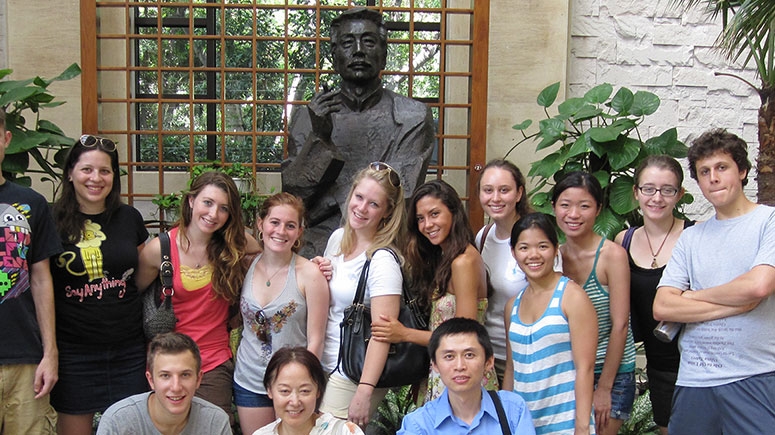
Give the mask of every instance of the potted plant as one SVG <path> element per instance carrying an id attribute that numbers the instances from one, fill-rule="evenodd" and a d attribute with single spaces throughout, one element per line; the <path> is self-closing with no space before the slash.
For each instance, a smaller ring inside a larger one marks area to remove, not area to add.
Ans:
<path id="1" fill-rule="evenodd" d="M 247 227 L 253 229 L 256 219 L 256 215 L 265 197 L 257 192 L 255 188 L 255 180 L 250 167 L 239 163 L 224 165 L 219 162 L 211 162 L 191 166 L 189 185 L 193 179 L 205 172 L 212 171 L 220 171 L 231 177 L 235 182 L 240 192 L 240 203 L 244 222 Z M 185 192 L 167 194 L 155 195 L 151 202 L 159 208 L 159 221 L 164 229 L 169 228 L 179 217 L 180 202 Z"/>
<path id="2" fill-rule="evenodd" d="M 159 210 L 158 217 L 162 229 L 167 229 L 178 220 L 180 211 L 180 202 L 182 198 L 182 192 L 177 193 L 163 194 L 155 195 L 151 202 L 157 206 Z"/>
<path id="3" fill-rule="evenodd" d="M 238 190 L 242 193 L 252 192 L 255 187 L 255 179 L 251 167 L 240 163 L 234 163 L 230 165 L 225 165 L 219 162 L 214 161 L 209 163 L 195 165 L 191 167 L 191 179 L 195 178 L 199 175 L 204 172 L 215 170 L 220 171 L 231 177 L 237 186 Z"/>
<path id="4" fill-rule="evenodd" d="M 597 178 L 604 190 L 604 204 L 595 224 L 595 231 L 611 239 L 624 228 L 625 224 L 640 224 L 641 217 L 637 212 L 637 203 L 633 197 L 634 170 L 648 154 L 666 154 L 676 158 L 686 157 L 687 146 L 677 139 L 677 128 L 669 128 L 659 135 L 645 140 L 638 129 L 644 118 L 656 112 L 660 105 L 658 95 L 645 91 L 634 92 L 623 86 L 614 95 L 612 85 L 605 83 L 592 88 L 582 98 L 571 98 L 557 105 L 557 115 L 550 116 L 548 109 L 555 102 L 560 86 L 559 81 L 542 90 L 536 101 L 544 110 L 547 117 L 539 122 L 539 131 L 529 135 L 524 132 L 532 125 L 532 120 L 526 120 L 512 127 L 522 133 L 523 138 L 506 153 L 506 157 L 519 145 L 529 140 L 539 141 L 536 151 L 548 148 L 558 143 L 560 147 L 542 159 L 532 163 L 528 176 L 539 178 L 536 187 L 529 193 L 533 207 L 538 211 L 553 214 L 551 200 L 554 184 L 567 173 L 579 170 L 587 171 Z M 693 202 L 693 196 L 686 193 L 679 203 L 679 207 Z"/>

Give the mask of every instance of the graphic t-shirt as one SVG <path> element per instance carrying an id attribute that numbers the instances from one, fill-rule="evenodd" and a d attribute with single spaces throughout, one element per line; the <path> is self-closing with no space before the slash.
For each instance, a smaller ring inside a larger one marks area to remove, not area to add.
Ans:
<path id="1" fill-rule="evenodd" d="M 107 214 L 87 215 L 81 238 L 77 243 L 63 243 L 65 251 L 51 260 L 51 268 L 54 285 L 58 341 L 83 344 L 103 344 L 142 340 L 142 302 L 134 281 L 135 272 L 138 265 L 138 247 L 149 237 L 140 213 L 132 207 L 123 204 L 108 218 Z"/>
<path id="2" fill-rule="evenodd" d="M 37 364 L 42 357 L 42 345 L 32 295 L 30 291 L 30 266 L 61 252 L 61 245 L 46 201 L 39 193 L 6 180 L 0 187 L 0 257 L 2 261 L 0 265 L 0 332 L 0 365 L 11 364 Z"/>

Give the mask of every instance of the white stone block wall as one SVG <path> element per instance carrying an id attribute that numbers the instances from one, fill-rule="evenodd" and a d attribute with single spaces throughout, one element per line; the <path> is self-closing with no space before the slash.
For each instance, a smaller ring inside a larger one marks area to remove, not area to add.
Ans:
<path id="1" fill-rule="evenodd" d="M 648 90 L 661 98 L 660 109 L 648 118 L 641 129 L 643 137 L 654 137 L 670 127 L 677 127 L 679 138 L 688 144 L 702 132 L 713 127 L 724 128 L 740 136 L 749 143 L 749 156 L 755 167 L 759 98 L 755 91 L 739 80 L 723 76 L 714 76 L 714 71 L 738 74 L 754 84 L 760 83 L 752 69 L 741 70 L 740 65 L 733 65 L 714 49 L 713 45 L 721 29 L 720 19 L 712 23 L 698 7 L 684 13 L 669 6 L 668 0 L 649 1 L 635 0 L 571 0 L 568 75 L 568 93 L 570 97 L 582 96 L 591 87 L 606 82 L 611 83 L 615 90 L 624 85 L 633 90 Z M 699 191 L 695 182 L 689 178 L 687 169 L 685 186 L 696 198 L 695 202 L 688 210 L 695 219 L 707 219 L 713 210 Z M 751 174 L 745 193 L 755 201 L 756 193 L 755 174 Z"/>

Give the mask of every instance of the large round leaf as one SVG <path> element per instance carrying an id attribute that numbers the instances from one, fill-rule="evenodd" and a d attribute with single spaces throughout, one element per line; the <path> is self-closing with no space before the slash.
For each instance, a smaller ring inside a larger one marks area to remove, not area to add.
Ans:
<path id="1" fill-rule="evenodd" d="M 604 207 L 596 219 L 594 227 L 595 232 L 611 240 L 624 228 L 624 220 L 622 217 L 618 216 L 608 207 Z"/>
<path id="2" fill-rule="evenodd" d="M 658 96 L 648 91 L 638 91 L 634 94 L 633 103 L 630 109 L 630 113 L 635 116 L 639 117 L 653 114 L 660 107 L 660 100 Z"/>
<path id="3" fill-rule="evenodd" d="M 634 184 L 633 179 L 627 176 L 620 176 L 614 180 L 609 189 L 609 205 L 613 211 L 620 215 L 624 215 L 637 208 L 638 204 L 633 195 L 633 188 Z"/>
<path id="4" fill-rule="evenodd" d="M 584 98 L 587 102 L 594 104 L 601 104 L 605 102 L 610 96 L 613 90 L 612 84 L 607 83 L 603 83 L 591 89 L 585 93 Z"/>
<path id="5" fill-rule="evenodd" d="M 560 81 L 550 85 L 541 91 L 537 98 L 537 104 L 542 107 L 547 108 L 553 104 L 557 97 L 560 85 Z"/>

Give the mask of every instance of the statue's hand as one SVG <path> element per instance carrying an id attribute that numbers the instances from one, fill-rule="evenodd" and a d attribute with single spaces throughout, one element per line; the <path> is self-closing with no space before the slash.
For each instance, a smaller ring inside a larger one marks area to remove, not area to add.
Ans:
<path id="1" fill-rule="evenodd" d="M 341 91 L 338 89 L 328 91 L 324 89 L 323 91 L 316 94 L 309 102 L 308 109 L 314 134 L 326 141 L 330 141 L 333 127 L 331 114 L 340 110 L 342 103 L 339 95 Z"/>

